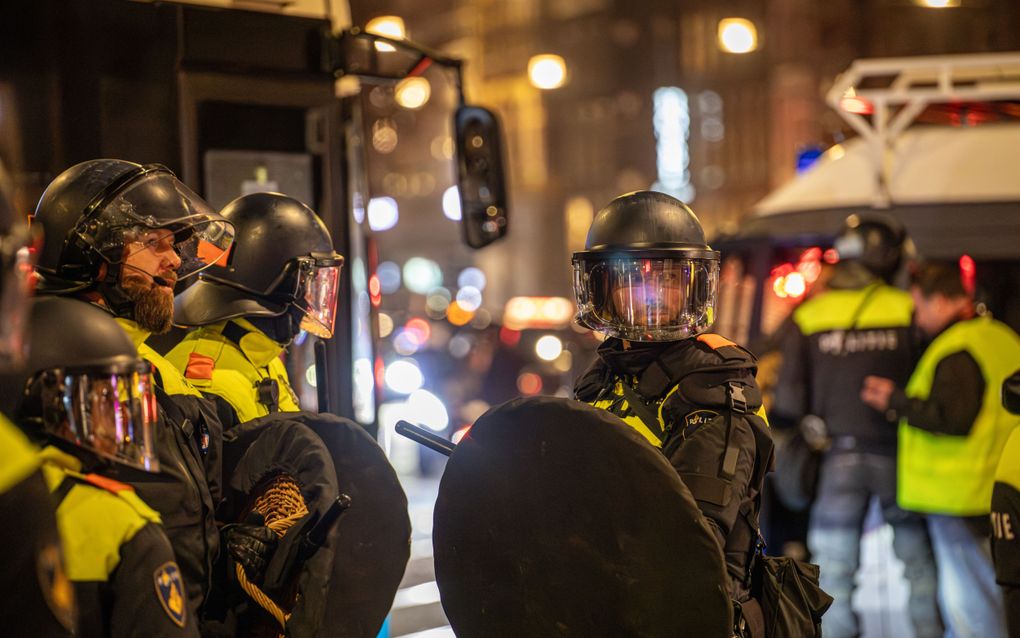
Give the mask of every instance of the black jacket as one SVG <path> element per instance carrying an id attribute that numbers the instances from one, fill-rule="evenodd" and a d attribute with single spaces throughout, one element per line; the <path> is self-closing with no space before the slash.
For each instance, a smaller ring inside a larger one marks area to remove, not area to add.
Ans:
<path id="1" fill-rule="evenodd" d="M 750 561 L 757 547 L 760 497 L 765 474 L 773 468 L 773 448 L 766 421 L 760 416 L 761 400 L 754 376 L 756 370 L 754 357 L 744 349 L 712 334 L 698 338 L 666 343 L 632 343 L 627 350 L 619 339 L 609 339 L 598 349 L 598 358 L 575 384 L 576 398 L 607 409 L 628 422 L 638 417 L 630 404 L 616 393 L 619 381 L 629 383 L 653 412 L 660 412 L 663 431 L 662 450 L 691 492 L 723 548 L 731 581 L 730 596 L 740 602 L 748 599 Z M 737 384 L 745 404 L 730 408 L 729 384 Z"/>

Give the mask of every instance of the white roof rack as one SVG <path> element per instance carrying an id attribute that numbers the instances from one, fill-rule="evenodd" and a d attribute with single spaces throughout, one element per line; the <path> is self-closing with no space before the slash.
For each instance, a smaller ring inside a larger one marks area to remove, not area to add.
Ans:
<path id="1" fill-rule="evenodd" d="M 896 140 L 928 105 L 963 101 L 974 102 L 1020 99 L 1020 52 L 857 60 L 838 77 L 827 95 L 827 102 L 868 144 L 876 182 L 874 206 L 887 207 L 890 203 L 889 183 L 893 168 L 891 151 Z M 861 114 L 847 110 L 848 99 L 854 99 L 857 106 L 869 105 L 873 110 L 870 122 Z M 880 79 L 888 83 L 881 88 L 866 88 L 868 80 Z"/>

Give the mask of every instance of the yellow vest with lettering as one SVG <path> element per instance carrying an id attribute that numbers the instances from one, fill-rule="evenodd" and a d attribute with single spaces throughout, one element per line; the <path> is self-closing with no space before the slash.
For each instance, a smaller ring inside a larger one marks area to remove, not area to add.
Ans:
<path id="1" fill-rule="evenodd" d="M 931 433 L 911 425 L 904 418 L 899 428 L 898 499 L 900 507 L 912 511 L 960 516 L 989 514 L 996 467 L 1010 434 L 1020 422 L 1020 416 L 1010 414 L 1001 406 L 1000 391 L 1003 382 L 1017 367 L 1020 360 L 1020 338 L 1008 326 L 990 318 L 978 318 L 955 323 L 937 337 L 923 354 L 906 388 L 907 396 L 914 399 L 928 399 L 937 366 L 945 357 L 965 350 L 976 360 L 984 378 L 985 392 L 979 413 L 968 435 L 959 436 Z"/>

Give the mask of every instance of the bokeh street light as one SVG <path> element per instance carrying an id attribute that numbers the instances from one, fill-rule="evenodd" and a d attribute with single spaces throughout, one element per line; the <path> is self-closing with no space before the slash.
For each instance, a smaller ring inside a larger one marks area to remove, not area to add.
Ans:
<path id="1" fill-rule="evenodd" d="M 381 35 L 395 39 L 406 39 L 406 30 L 404 22 L 402 18 L 395 16 L 380 16 L 367 21 L 365 28 L 365 32 L 377 35 Z M 392 52 L 396 50 L 392 45 L 384 42 L 376 42 L 375 46 L 378 51 L 385 52 Z"/>
<path id="2" fill-rule="evenodd" d="M 566 65 L 564 60 L 561 56 L 553 54 L 540 54 L 532 57 L 528 63 L 528 73 L 531 84 L 537 88 L 547 90 L 559 88 L 566 82 Z"/>
<path id="3" fill-rule="evenodd" d="M 725 52 L 737 54 L 743 54 L 751 52 L 757 49 L 758 41 L 757 30 L 753 22 L 744 18 L 725 18 L 719 21 L 718 30 L 718 39 L 719 47 Z"/>
<path id="4" fill-rule="evenodd" d="M 429 100 L 431 93 L 431 85 L 427 79 L 419 76 L 408 77 L 400 81 L 395 88 L 395 99 L 398 104 L 403 107 L 412 110 L 416 110 L 422 108 Z"/>

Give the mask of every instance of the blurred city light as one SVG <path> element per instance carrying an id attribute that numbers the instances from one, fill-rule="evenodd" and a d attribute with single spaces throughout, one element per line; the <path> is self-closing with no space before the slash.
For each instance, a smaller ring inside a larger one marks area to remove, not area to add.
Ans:
<path id="1" fill-rule="evenodd" d="M 354 404 L 355 418 L 361 423 L 372 423 L 375 419 L 375 387 L 372 361 L 364 356 L 354 360 L 353 371 L 353 393 L 357 399 Z"/>
<path id="2" fill-rule="evenodd" d="M 473 286 L 464 286 L 457 291 L 456 300 L 461 307 L 465 310 L 473 313 L 479 309 L 482 303 L 482 295 L 479 289 Z"/>
<path id="3" fill-rule="evenodd" d="M 867 115 L 873 113 L 873 105 L 867 100 L 857 97 L 856 93 L 853 87 L 849 87 L 840 101 L 840 108 L 847 112 L 862 115 Z"/>
<path id="4" fill-rule="evenodd" d="M 471 347 L 471 341 L 466 335 L 456 335 L 449 342 L 448 347 L 450 354 L 457 359 L 461 359 L 469 354 Z"/>
<path id="5" fill-rule="evenodd" d="M 504 309 L 504 325 L 511 329 L 518 330 L 529 328 L 556 328 L 563 327 L 569 323 L 574 313 L 573 303 L 564 297 L 512 297 L 507 303 Z"/>
<path id="6" fill-rule="evenodd" d="M 410 414 L 414 415 L 414 421 L 436 432 L 443 432 L 449 424 L 449 418 L 447 410 L 442 401 L 428 390 L 419 389 L 412 392 L 408 398 L 406 404 Z"/>
<path id="7" fill-rule="evenodd" d="M 379 264 L 376 271 L 379 281 L 382 294 L 392 294 L 399 290 L 401 279 L 401 274 L 399 265 L 391 261 L 387 261 Z"/>
<path id="8" fill-rule="evenodd" d="M 394 392 L 408 395 L 421 388 L 424 383 L 424 377 L 416 362 L 409 359 L 399 359 L 386 366 L 384 377 L 386 386 Z"/>
<path id="9" fill-rule="evenodd" d="M 445 317 L 452 298 L 449 290 L 442 287 L 430 290 L 427 294 L 425 306 L 426 313 L 431 319 L 440 320 Z"/>
<path id="10" fill-rule="evenodd" d="M 553 335 L 546 335 L 538 339 L 535 346 L 535 352 L 542 360 L 551 362 L 557 359 L 563 351 L 563 345 L 561 340 L 557 337 Z"/>
<path id="11" fill-rule="evenodd" d="M 921 6 L 929 8 L 952 8 L 959 7 L 961 3 L 960 0 L 918 0 L 917 3 Z"/>
<path id="12" fill-rule="evenodd" d="M 395 122 L 388 118 L 380 118 L 373 123 L 372 128 L 372 145 L 375 150 L 381 154 L 387 154 L 392 152 L 396 148 L 399 139 Z"/>
<path id="13" fill-rule="evenodd" d="M 507 327 L 505 324 L 500 330 L 499 335 L 500 341 L 505 345 L 509 347 L 514 347 L 520 342 L 521 336 L 521 331 Z"/>
<path id="14" fill-rule="evenodd" d="M 429 322 L 424 319 L 416 317 L 411 319 L 406 323 L 404 328 L 405 330 L 414 334 L 419 345 L 423 345 L 427 343 L 431 335 L 431 328 Z"/>
<path id="15" fill-rule="evenodd" d="M 573 357 L 570 351 L 566 350 L 563 350 L 553 363 L 553 365 L 557 371 L 564 373 L 569 372 L 573 365 Z"/>
<path id="16" fill-rule="evenodd" d="M 442 272 L 437 262 L 421 257 L 413 257 L 404 263 L 403 272 L 404 284 L 409 290 L 418 294 L 426 294 L 442 284 Z"/>
<path id="17" fill-rule="evenodd" d="M 517 388 L 523 395 L 528 396 L 535 395 L 541 392 L 543 385 L 541 376 L 532 372 L 525 372 L 518 376 L 517 381 Z"/>
<path id="18" fill-rule="evenodd" d="M 467 425 L 462 427 L 455 432 L 451 438 L 451 441 L 455 444 L 459 444 L 463 439 L 470 431 L 472 425 Z"/>
<path id="19" fill-rule="evenodd" d="M 416 333 L 408 331 L 404 329 L 400 329 L 396 333 L 393 339 L 394 350 L 399 354 L 406 356 L 414 355 L 422 345 Z"/>
<path id="20" fill-rule="evenodd" d="M 390 197 L 379 197 L 370 199 L 368 207 L 368 219 L 371 230 L 379 232 L 392 228 L 397 224 L 399 217 L 398 205 L 394 199 Z"/>
<path id="21" fill-rule="evenodd" d="M 398 104 L 403 107 L 412 110 L 416 110 L 422 108 L 429 100 L 431 93 L 431 86 L 429 82 L 426 78 L 418 76 L 404 78 L 395 86 L 395 99 Z"/>
<path id="22" fill-rule="evenodd" d="M 566 65 L 564 60 L 561 56 L 553 54 L 534 55 L 528 62 L 528 73 L 531 84 L 537 88 L 546 90 L 560 88 L 566 81 Z"/>
<path id="23" fill-rule="evenodd" d="M 692 201 L 695 195 L 695 190 L 691 181 L 689 144 L 691 117 L 687 93 L 678 87 L 661 87 L 653 93 L 653 127 L 656 140 L 656 157 L 657 179 L 652 189 L 663 191 L 685 201 Z"/>
<path id="24" fill-rule="evenodd" d="M 367 21 L 365 28 L 365 32 L 377 35 L 381 35 L 397 39 L 406 39 L 406 30 L 404 22 L 402 18 L 395 16 L 380 16 Z M 376 42 L 375 46 L 378 51 L 387 52 L 392 52 L 396 50 L 392 45 L 382 42 Z"/>
<path id="25" fill-rule="evenodd" d="M 826 151 L 826 156 L 832 160 L 836 160 L 840 159 L 845 156 L 846 152 L 844 147 L 840 144 L 835 144 Z"/>
<path id="26" fill-rule="evenodd" d="M 479 269 L 475 267 L 468 267 L 461 271 L 457 280 L 458 286 L 472 286 L 480 291 L 484 290 L 487 282 L 485 274 Z"/>
<path id="27" fill-rule="evenodd" d="M 315 365 L 313 364 L 307 367 L 305 373 L 305 380 L 308 385 L 313 388 L 317 387 L 316 384 L 317 379 Z"/>
<path id="28" fill-rule="evenodd" d="M 394 323 L 391 317 L 385 313 L 379 313 L 378 317 L 379 331 L 379 338 L 387 338 L 393 331 Z"/>
<path id="29" fill-rule="evenodd" d="M 492 321 L 491 313 L 481 307 L 475 314 L 474 318 L 470 322 L 471 327 L 479 330 L 483 330 L 491 325 Z"/>
<path id="30" fill-rule="evenodd" d="M 462 326 L 470 322 L 474 315 L 474 311 L 464 308 L 459 301 L 455 301 L 450 304 L 447 310 L 447 320 L 452 324 L 458 326 Z"/>
<path id="31" fill-rule="evenodd" d="M 369 279 L 368 284 L 368 290 L 372 306 L 377 307 L 381 304 L 381 286 L 377 274 L 373 274 Z"/>
<path id="32" fill-rule="evenodd" d="M 718 39 L 719 47 L 725 52 L 737 54 L 743 54 L 751 52 L 757 48 L 758 40 L 757 31 L 753 22 L 744 18 L 725 18 L 719 21 L 718 30 Z"/>
<path id="33" fill-rule="evenodd" d="M 461 205 L 458 187 L 455 185 L 445 189 L 442 199 L 442 206 L 444 215 L 449 219 L 459 222 L 462 218 Z"/>

